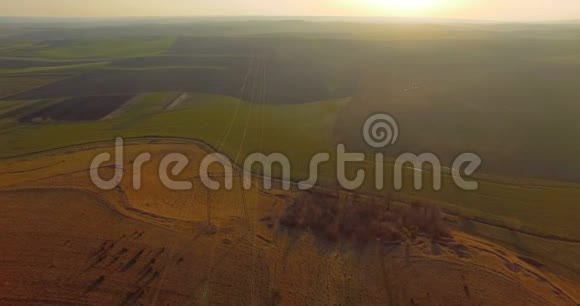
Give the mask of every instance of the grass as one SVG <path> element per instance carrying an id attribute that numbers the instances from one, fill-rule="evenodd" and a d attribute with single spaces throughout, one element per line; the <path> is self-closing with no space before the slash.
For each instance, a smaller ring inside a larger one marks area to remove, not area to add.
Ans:
<path id="1" fill-rule="evenodd" d="M 174 44 L 175 38 L 171 37 L 162 37 L 160 38 L 119 39 L 114 39 L 82 41 L 76 41 L 70 45 L 52 48 L 45 50 L 39 51 L 38 55 L 43 57 L 57 59 L 99 58 L 113 58 L 158 55 Z"/>

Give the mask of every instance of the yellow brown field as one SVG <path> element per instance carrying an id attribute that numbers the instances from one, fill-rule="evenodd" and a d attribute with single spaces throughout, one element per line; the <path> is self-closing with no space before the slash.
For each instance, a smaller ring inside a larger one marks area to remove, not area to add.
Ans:
<path id="1" fill-rule="evenodd" d="M 337 205 L 379 205 L 384 200 L 362 194 L 316 189 L 306 195 L 295 188 L 289 191 L 261 188 L 261 178 L 255 177 L 252 190 L 242 191 L 239 170 L 235 174 L 233 190 L 210 191 L 201 183 L 196 162 L 192 162 L 178 178 L 193 182 L 193 191 L 172 191 L 163 186 L 157 171 L 161 159 L 169 153 L 183 153 L 193 161 L 201 160 L 211 149 L 202 144 L 169 139 L 138 139 L 126 144 L 124 158 L 125 174 L 119 187 L 109 191 L 97 190 L 89 176 L 91 161 L 98 153 L 113 151 L 108 143 L 72 147 L 0 161 L 0 238 L 3 248 L 0 260 L 0 304 L 15 305 L 33 304 L 170 305 L 182 304 L 209 305 L 578 305 L 580 298 L 578 283 L 556 275 L 538 263 L 495 244 L 459 231 L 449 224 L 449 235 L 435 237 L 424 231 L 406 232 L 396 239 L 362 239 L 340 236 L 333 239 L 307 226 L 283 226 L 290 207 L 306 196 L 310 199 L 334 199 Z M 132 162 L 141 152 L 151 152 L 153 159 L 143 167 L 143 184 L 140 190 L 133 189 Z M 111 176 L 115 168 L 112 162 L 99 168 L 103 176 Z M 224 169 L 211 166 L 210 173 L 219 181 Z M 404 207 L 412 205 L 398 202 L 392 206 Z"/>

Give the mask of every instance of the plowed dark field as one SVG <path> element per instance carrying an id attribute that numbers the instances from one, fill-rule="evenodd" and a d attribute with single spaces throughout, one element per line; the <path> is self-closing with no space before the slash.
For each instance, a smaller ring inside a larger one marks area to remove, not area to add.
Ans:
<path id="1" fill-rule="evenodd" d="M 20 118 L 20 122 L 29 122 L 37 120 L 71 121 L 97 120 L 102 118 L 116 109 L 132 97 L 130 96 L 91 96 L 93 97 L 74 98 L 68 99 L 56 104 L 47 107 Z"/>

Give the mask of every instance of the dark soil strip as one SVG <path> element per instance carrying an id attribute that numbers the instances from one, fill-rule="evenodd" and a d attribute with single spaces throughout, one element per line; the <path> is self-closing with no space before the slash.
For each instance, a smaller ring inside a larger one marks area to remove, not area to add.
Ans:
<path id="1" fill-rule="evenodd" d="M 105 278 L 104 276 L 101 276 L 96 280 L 87 288 L 85 292 L 87 293 L 93 291 L 100 285 L 104 282 Z"/>
<path id="2" fill-rule="evenodd" d="M 128 95 L 122 95 L 118 96 L 98 96 L 74 98 L 68 99 L 56 104 L 47 107 L 27 115 L 19 119 L 20 122 L 33 122 L 37 120 L 73 121 L 98 120 L 111 113 L 133 97 Z"/>

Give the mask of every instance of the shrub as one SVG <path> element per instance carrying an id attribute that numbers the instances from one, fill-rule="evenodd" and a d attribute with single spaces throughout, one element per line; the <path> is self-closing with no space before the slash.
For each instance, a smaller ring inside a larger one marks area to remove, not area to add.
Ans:
<path id="1" fill-rule="evenodd" d="M 426 202 L 415 201 L 408 205 L 401 207 L 392 207 L 390 203 L 382 204 L 376 204 L 372 201 L 340 205 L 338 199 L 327 194 L 311 192 L 300 195 L 288 208 L 279 222 L 288 227 L 311 230 L 316 233 L 324 235 L 328 240 L 335 241 L 342 239 L 354 239 L 361 242 L 367 242 L 372 240 L 389 241 L 402 241 L 404 236 L 413 240 L 417 232 L 428 235 L 435 239 L 446 237 L 450 237 L 450 233 L 441 211 L 436 205 Z"/>

